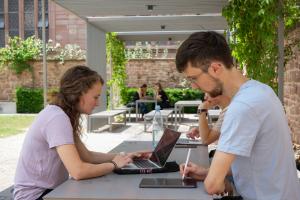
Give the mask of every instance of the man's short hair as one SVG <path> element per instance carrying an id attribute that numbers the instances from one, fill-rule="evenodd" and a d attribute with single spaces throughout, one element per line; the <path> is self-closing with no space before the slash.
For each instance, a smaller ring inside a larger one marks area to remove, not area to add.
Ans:
<path id="1" fill-rule="evenodd" d="M 179 72 L 183 72 L 186 68 L 188 63 L 191 63 L 192 66 L 201 68 L 203 71 L 207 71 L 210 63 L 213 61 L 219 61 L 223 63 L 225 67 L 229 69 L 233 66 L 233 60 L 230 49 L 223 35 L 212 31 L 207 32 L 196 32 L 189 36 L 189 38 L 185 40 L 177 50 L 176 59 L 176 67 Z"/>

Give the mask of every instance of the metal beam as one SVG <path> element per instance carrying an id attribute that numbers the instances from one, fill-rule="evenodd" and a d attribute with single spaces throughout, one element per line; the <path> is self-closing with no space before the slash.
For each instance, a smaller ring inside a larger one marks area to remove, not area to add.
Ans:
<path id="1" fill-rule="evenodd" d="M 44 104 L 44 108 L 47 104 L 47 64 L 46 43 L 46 35 L 45 30 L 46 32 L 45 25 L 45 0 L 42 0 L 42 32 L 43 50 L 43 90 Z"/>

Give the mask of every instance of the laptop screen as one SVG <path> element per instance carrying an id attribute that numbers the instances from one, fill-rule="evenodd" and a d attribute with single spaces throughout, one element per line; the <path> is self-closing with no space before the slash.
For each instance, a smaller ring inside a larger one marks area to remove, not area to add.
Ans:
<path id="1" fill-rule="evenodd" d="M 160 140 L 152 154 L 150 158 L 151 161 L 156 163 L 160 166 L 164 166 L 177 141 L 181 134 L 182 133 L 166 128 Z"/>

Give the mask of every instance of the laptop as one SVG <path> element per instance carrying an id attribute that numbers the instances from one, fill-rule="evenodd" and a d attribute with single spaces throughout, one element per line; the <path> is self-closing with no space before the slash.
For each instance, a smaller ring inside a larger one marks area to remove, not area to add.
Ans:
<path id="1" fill-rule="evenodd" d="M 177 145 L 194 145 L 198 146 L 202 144 L 201 140 L 199 139 L 195 139 L 183 138 L 179 138 L 176 144 Z"/>
<path id="2" fill-rule="evenodd" d="M 162 168 L 165 166 L 166 162 L 174 147 L 177 141 L 181 134 L 182 133 L 166 128 L 161 138 L 156 147 L 152 153 L 151 157 L 148 159 L 139 159 L 133 160 L 133 162 L 119 169 L 120 171 L 125 170 L 127 171 L 133 169 L 131 170 L 152 169 L 157 169 Z"/>

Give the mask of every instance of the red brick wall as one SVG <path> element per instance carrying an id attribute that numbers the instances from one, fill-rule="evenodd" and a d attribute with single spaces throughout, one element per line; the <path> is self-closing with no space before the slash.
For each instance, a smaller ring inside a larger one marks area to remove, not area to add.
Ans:
<path id="1" fill-rule="evenodd" d="M 65 9 L 51 1 L 49 1 L 49 38 L 52 39 L 55 43 L 59 43 L 63 46 L 67 44 L 78 44 L 82 49 L 86 49 L 86 22 L 77 16 L 73 14 L 69 11 Z"/>
<path id="2" fill-rule="evenodd" d="M 14 101 L 14 95 L 16 87 L 23 86 L 32 87 L 32 81 L 31 74 L 26 71 L 20 75 L 16 75 L 13 71 L 6 68 L 0 70 L 0 101 Z M 59 82 L 60 78 L 65 71 L 69 68 L 73 66 L 81 64 L 85 66 L 86 61 L 67 61 L 63 64 L 61 64 L 57 61 L 49 61 L 47 65 L 48 71 L 47 78 L 48 76 L 48 88 L 58 87 Z M 35 76 L 35 81 L 36 87 L 43 87 L 43 81 L 42 62 L 38 61 L 33 64 Z"/>
<path id="3" fill-rule="evenodd" d="M 133 60 L 129 60 L 126 67 L 127 79 L 127 86 L 132 87 L 138 87 L 145 83 L 151 87 L 157 82 L 161 82 L 163 87 L 171 87 L 171 88 L 180 86 L 179 84 L 182 80 L 183 75 L 177 72 L 174 59 L 137 59 Z"/>
<path id="4" fill-rule="evenodd" d="M 299 144 L 300 144 L 300 52 L 299 47 L 294 47 L 293 50 L 293 56 L 291 60 L 289 60 L 285 67 L 284 82 L 284 102 L 285 108 L 287 115 L 289 124 L 292 132 L 292 136 L 293 140 Z M 298 28 L 289 34 L 289 38 L 298 38 L 299 41 L 300 31 L 300 27 L 298 27 Z"/>

